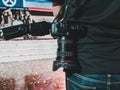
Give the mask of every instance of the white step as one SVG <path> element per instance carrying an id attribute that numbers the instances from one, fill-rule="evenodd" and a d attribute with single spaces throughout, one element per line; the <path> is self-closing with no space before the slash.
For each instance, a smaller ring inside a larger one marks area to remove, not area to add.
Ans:
<path id="1" fill-rule="evenodd" d="M 9 62 L 18 61 L 33 60 L 48 59 L 54 59 L 56 58 L 57 42 L 54 38 L 53 40 L 23 40 L 15 41 L 11 40 L 7 41 L 0 41 L 0 62 Z"/>

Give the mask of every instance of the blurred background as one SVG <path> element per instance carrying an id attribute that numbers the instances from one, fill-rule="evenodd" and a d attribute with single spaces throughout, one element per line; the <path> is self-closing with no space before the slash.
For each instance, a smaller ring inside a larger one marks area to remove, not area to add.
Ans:
<path id="1" fill-rule="evenodd" d="M 38 36 L 24 35 L 25 36 L 18 37 L 7 41 L 2 39 L 0 39 L 0 90 L 65 90 L 65 74 L 62 69 L 62 68 L 54 72 L 52 70 L 52 64 L 56 57 L 57 44 L 57 40 L 52 38 L 51 35 L 42 36 Z M 49 1 L 51 0 L 0 0 L 0 28 L 9 27 L 20 24 L 28 23 L 32 23 L 44 21 L 51 22 L 54 18 L 52 12 L 52 2 Z M 23 18 L 21 17 L 24 16 Z"/>

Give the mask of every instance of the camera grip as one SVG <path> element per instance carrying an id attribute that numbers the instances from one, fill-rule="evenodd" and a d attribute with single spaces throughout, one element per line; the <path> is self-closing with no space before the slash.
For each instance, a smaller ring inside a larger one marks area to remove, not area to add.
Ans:
<path id="1" fill-rule="evenodd" d="M 41 36 L 45 35 L 50 34 L 51 24 L 51 23 L 45 21 L 41 21 L 43 22 L 32 23 L 29 27 L 30 34 L 33 36 Z"/>

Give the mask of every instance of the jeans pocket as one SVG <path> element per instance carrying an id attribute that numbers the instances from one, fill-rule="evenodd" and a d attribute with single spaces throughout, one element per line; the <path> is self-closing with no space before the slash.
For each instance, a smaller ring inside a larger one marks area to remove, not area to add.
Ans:
<path id="1" fill-rule="evenodd" d="M 96 87 L 93 86 L 83 85 L 81 83 L 77 82 L 76 81 L 69 78 L 67 78 L 67 90 L 96 90 Z"/>

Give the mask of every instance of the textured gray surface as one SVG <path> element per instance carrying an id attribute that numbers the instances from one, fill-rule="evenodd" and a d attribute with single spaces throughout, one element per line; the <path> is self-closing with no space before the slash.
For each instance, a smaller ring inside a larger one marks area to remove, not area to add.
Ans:
<path id="1" fill-rule="evenodd" d="M 61 79 L 64 84 L 64 77 L 65 77 L 64 73 L 61 68 L 58 71 L 54 72 L 52 70 L 52 66 L 53 60 L 55 60 L 56 55 L 56 51 L 57 45 L 56 40 L 29 40 L 15 41 L 12 40 L 8 41 L 0 41 L 0 77 L 8 78 L 12 77 L 16 79 L 16 90 L 24 90 L 24 79 L 26 75 L 42 75 L 43 79 L 45 80 L 52 79 L 56 79 L 61 78 Z M 60 89 L 63 90 L 65 89 Z"/>
<path id="2" fill-rule="evenodd" d="M 23 40 L 21 41 L 0 41 L 0 62 L 6 62 L 21 61 L 32 60 L 47 59 L 55 59 L 56 55 L 57 44 L 56 40 Z"/>

